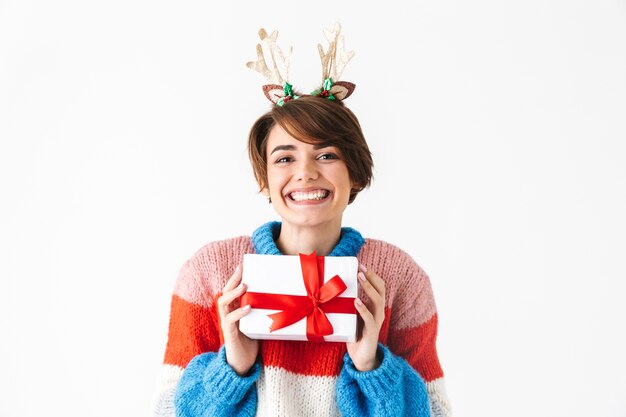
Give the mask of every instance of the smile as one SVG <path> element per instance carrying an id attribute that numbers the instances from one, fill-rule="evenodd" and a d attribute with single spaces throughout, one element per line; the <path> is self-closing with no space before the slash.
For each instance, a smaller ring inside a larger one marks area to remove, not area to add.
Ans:
<path id="1" fill-rule="evenodd" d="M 324 200 L 331 193 L 327 190 L 319 189 L 320 190 L 305 191 L 307 192 L 298 191 L 290 193 L 288 195 L 290 199 L 297 202 L 308 201 L 317 201 Z"/>

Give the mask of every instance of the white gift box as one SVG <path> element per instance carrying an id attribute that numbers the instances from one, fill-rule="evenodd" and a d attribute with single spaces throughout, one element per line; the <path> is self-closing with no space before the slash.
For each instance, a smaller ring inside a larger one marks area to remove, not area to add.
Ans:
<path id="1" fill-rule="evenodd" d="M 242 282 L 246 284 L 248 293 L 258 293 L 308 296 L 303 277 L 301 261 L 299 256 L 246 254 L 243 261 Z M 268 315 L 283 311 L 260 308 L 255 308 L 252 302 L 252 308 L 249 313 L 239 320 L 239 330 L 249 337 L 255 339 L 294 340 L 309 340 L 307 336 L 307 316 L 286 327 L 269 332 L 273 321 Z M 357 285 L 358 261 L 356 257 L 324 257 L 324 284 L 338 274 L 347 287 L 338 297 L 350 299 L 342 301 L 353 303 L 357 295 Z M 324 341 L 333 342 L 351 342 L 356 340 L 357 313 L 355 309 L 353 313 L 325 313 L 333 328 L 333 333 L 324 337 Z"/>

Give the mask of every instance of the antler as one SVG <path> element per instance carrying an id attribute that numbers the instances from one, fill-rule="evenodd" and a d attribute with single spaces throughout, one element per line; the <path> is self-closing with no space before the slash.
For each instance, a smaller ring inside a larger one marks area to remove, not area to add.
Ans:
<path id="1" fill-rule="evenodd" d="M 331 30 L 324 29 L 324 34 L 329 43 L 328 50 L 324 52 L 322 45 L 318 43 L 318 49 L 322 65 L 322 70 L 323 80 L 330 78 L 334 81 L 339 81 L 339 77 L 341 76 L 346 65 L 351 60 L 355 53 L 354 51 L 345 52 L 344 45 L 344 39 L 342 35 L 340 35 L 341 27 L 339 23 L 335 23 L 334 28 Z"/>
<path id="2" fill-rule="evenodd" d="M 286 58 L 277 43 L 278 31 L 273 31 L 269 37 L 264 29 L 259 29 L 260 40 L 266 44 L 266 48 L 269 52 L 269 58 L 271 58 L 272 69 L 268 68 L 261 43 L 257 44 L 257 56 L 258 60 L 255 62 L 247 62 L 247 67 L 261 73 L 270 83 L 283 85 L 288 79 L 289 63 L 293 47 L 290 47 Z M 278 65 L 277 56 L 280 61 L 283 72 L 282 75 Z"/>

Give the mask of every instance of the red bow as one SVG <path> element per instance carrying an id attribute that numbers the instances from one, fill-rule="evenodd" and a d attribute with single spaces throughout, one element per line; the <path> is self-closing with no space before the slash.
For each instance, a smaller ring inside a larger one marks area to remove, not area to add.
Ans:
<path id="1" fill-rule="evenodd" d="M 297 322 L 303 318 L 307 318 L 306 334 L 308 340 L 317 341 L 323 341 L 323 336 L 333 335 L 333 328 L 325 313 L 333 313 L 356 314 L 356 310 L 354 306 L 354 298 L 338 297 L 347 287 L 343 280 L 337 275 L 324 284 L 324 257 L 317 257 L 315 251 L 309 255 L 299 254 L 300 258 L 302 273 L 307 295 L 305 296 L 248 292 L 241 297 L 241 305 L 250 304 L 252 308 L 282 310 L 284 311 L 268 315 L 272 320 L 270 332 L 286 327 Z"/>

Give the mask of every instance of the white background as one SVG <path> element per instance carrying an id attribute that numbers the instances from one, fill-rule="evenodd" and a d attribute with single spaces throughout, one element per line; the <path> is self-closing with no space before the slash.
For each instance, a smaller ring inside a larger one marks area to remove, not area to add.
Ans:
<path id="1" fill-rule="evenodd" d="M 344 224 L 359 229 L 365 236 L 387 240 L 409 252 L 431 277 L 440 316 L 439 351 L 455 416 L 626 416 L 625 266 L 626 241 L 626 2 L 617 0 L 445 1 L 406 2 L 391 0 L 367 6 L 361 2 L 262 2 L 66 1 L 0 1 L 0 417 L 55 416 L 147 416 L 165 346 L 171 290 L 182 263 L 206 242 L 250 233 L 263 222 L 278 218 L 256 189 L 245 148 L 249 127 L 269 106 L 261 91 L 262 77 L 243 65 L 256 57 L 257 28 L 280 29 L 279 44 L 294 45 L 291 76 L 294 85 L 307 93 L 322 81 L 316 43 L 324 41 L 321 28 L 342 22 L 347 48 L 358 52 L 341 77 L 358 85 L 347 104 L 359 117 L 375 159 L 375 182 L 345 213 Z"/>

